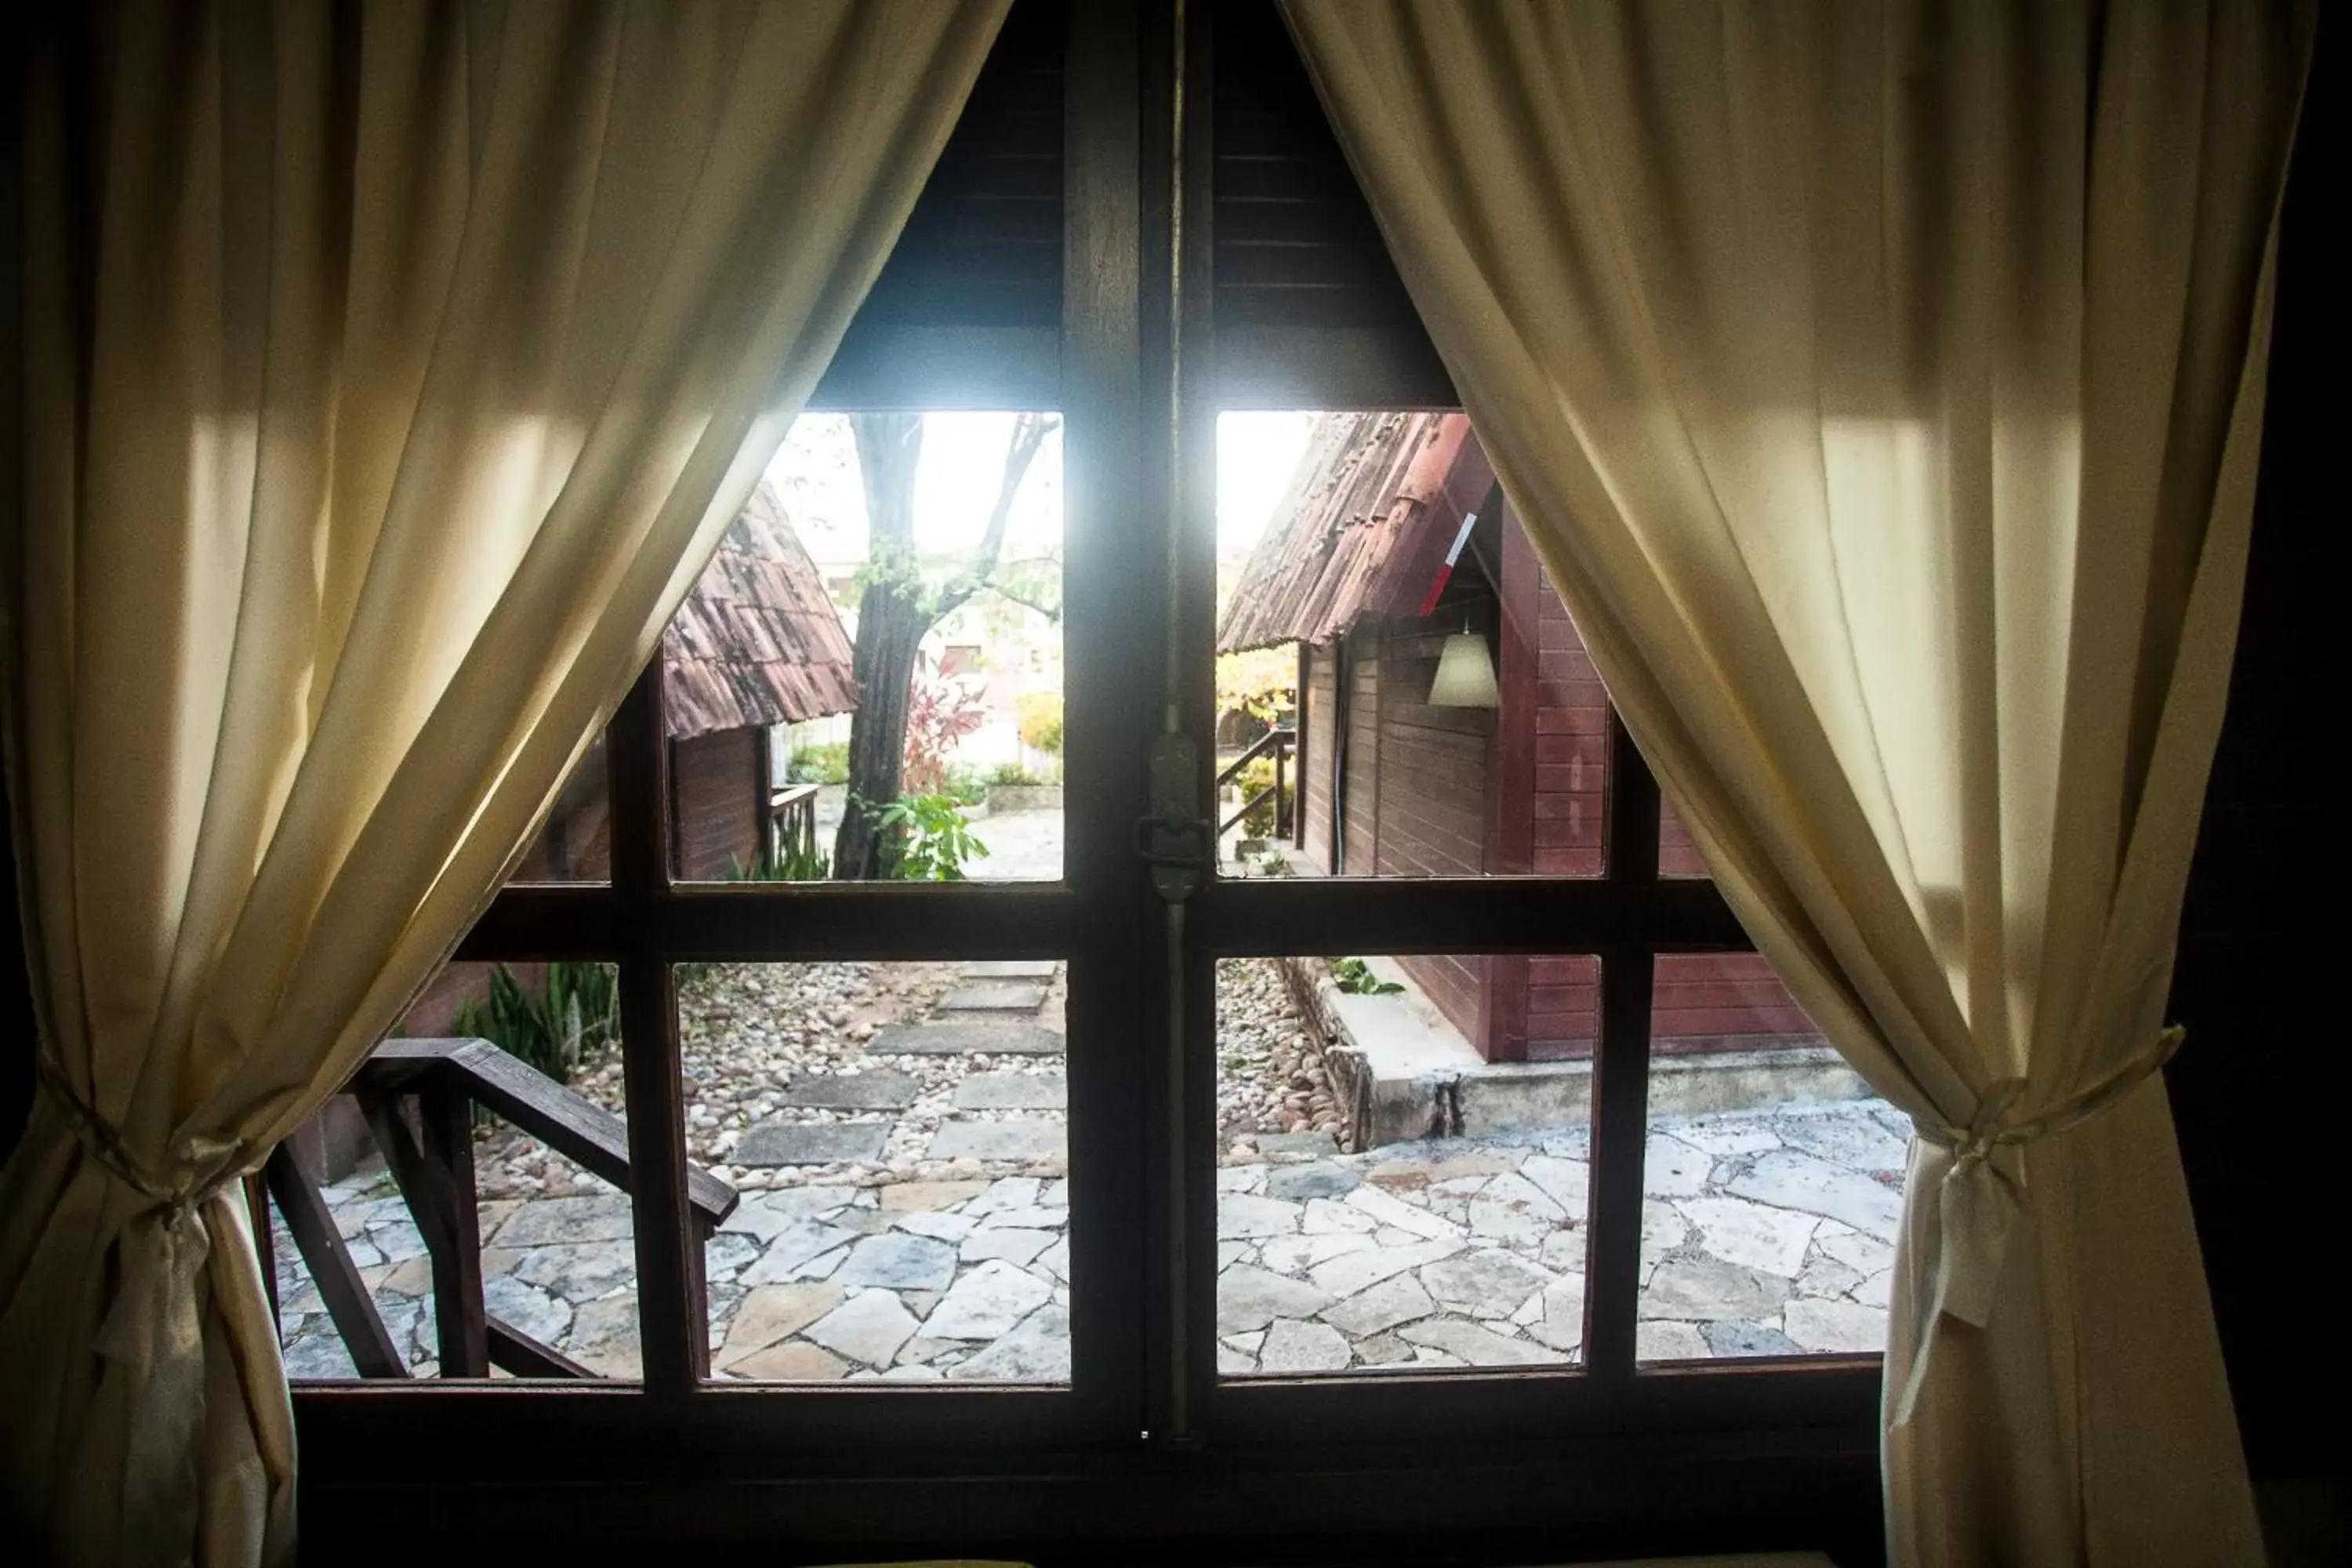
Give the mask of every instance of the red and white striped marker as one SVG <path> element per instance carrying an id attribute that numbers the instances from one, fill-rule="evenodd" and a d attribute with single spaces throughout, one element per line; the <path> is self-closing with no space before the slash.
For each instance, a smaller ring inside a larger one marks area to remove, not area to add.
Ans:
<path id="1" fill-rule="evenodd" d="M 1433 615 L 1477 520 L 1477 514 L 1474 511 L 1465 514 L 1459 530 L 1438 572 L 1418 613 L 1423 619 Z"/>

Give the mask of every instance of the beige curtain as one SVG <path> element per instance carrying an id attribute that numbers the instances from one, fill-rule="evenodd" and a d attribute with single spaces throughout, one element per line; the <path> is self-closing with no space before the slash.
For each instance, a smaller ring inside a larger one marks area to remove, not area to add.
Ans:
<path id="1" fill-rule="evenodd" d="M 292 1433 L 273 1330 L 235 1181 L 346 1077 L 482 907 L 574 759 L 615 703 L 826 363 L 929 174 L 1000 22 L 1006 0 L 795 0 L 795 4 L 153 4 L 47 17 L 22 61 L 21 297 L 12 303 L 24 392 L 8 494 L 0 685 L 44 1085 L 32 1126 L 0 1183 L 0 1533 L 60 1563 L 247 1564 L 290 1554 Z"/>
<path id="2" fill-rule="evenodd" d="M 1885 1448 L 1892 1560 L 1905 1564 L 2251 1563 L 2261 1551 L 2161 1079 L 2175 927 L 2233 647 L 2261 421 L 2276 205 L 2314 19 L 2308 5 L 1532 5 L 1286 0 L 1289 20 L 1436 345 L 1624 716 L 1735 909 L 1823 1030 L 1917 1124 L 1895 1293 Z"/>

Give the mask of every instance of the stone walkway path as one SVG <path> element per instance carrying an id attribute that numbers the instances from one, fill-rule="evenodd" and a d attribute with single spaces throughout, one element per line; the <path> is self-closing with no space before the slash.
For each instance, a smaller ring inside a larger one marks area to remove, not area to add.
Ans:
<path id="1" fill-rule="evenodd" d="M 1530 1142 L 1450 1140 L 1338 1156 L 1321 1135 L 1269 1136 L 1264 1160 L 1219 1171 L 1219 1368 L 1227 1375 L 1573 1362 L 1580 1350 L 1588 1168 L 1580 1129 Z M 1010 1176 L 856 1185 L 814 1184 L 748 1194 L 709 1249 L 713 1370 L 721 1376 L 784 1380 L 1066 1379 L 1069 1366 L 1067 1185 L 1061 1178 Z M 1647 1157 L 1639 1352 L 1653 1360 L 1881 1349 L 1905 1141 L 1897 1115 L 1875 1101 L 1659 1121 Z M 601 1372 L 633 1375 L 637 1347 L 627 1207 L 617 1193 L 483 1205 L 485 1290 L 493 1311 Z M 429 1279 L 414 1228 L 381 1179 L 331 1189 L 335 1214 L 391 1324 L 423 1371 L 433 1365 Z M 350 1375 L 348 1359 L 281 1242 L 289 1368 L 296 1377 Z"/>
<path id="2" fill-rule="evenodd" d="M 1386 1147 L 1365 1154 L 1232 1166 L 1219 1171 L 1219 1368 L 1226 1375 L 1576 1362 L 1582 1347 L 1590 1170 L 1584 1128 L 1531 1141 L 1447 1140 Z M 1647 1361 L 1881 1350 L 1906 1135 L 1877 1101 L 1654 1121 L 1646 1157 L 1637 1353 Z"/>
<path id="3" fill-rule="evenodd" d="M 1062 966 L 1041 962 L 962 964 L 718 966 L 688 994 L 689 1134 L 699 1158 L 743 1195 L 706 1251 L 713 1369 L 720 1376 L 779 1380 L 1066 1379 L 1069 1373 L 1069 1261 Z M 1507 1139 L 1444 1139 L 1346 1156 L 1290 1102 L 1315 1051 L 1270 974 L 1231 973 L 1219 979 L 1220 1121 L 1256 1130 L 1230 1142 L 1218 1173 L 1219 1370 L 1228 1375 L 1572 1362 L 1581 1350 L 1589 1166 L 1582 1126 Z M 1655 1121 L 1646 1160 L 1639 1353 L 1651 1361 L 1880 1349 L 1908 1125 L 1890 1107 L 1867 1101 Z M 633 1377 L 639 1360 L 631 1220 L 625 1196 L 525 1139 L 530 1152 L 480 1161 L 482 1263 L 488 1310 L 599 1373 Z M 419 1372 L 435 1367 L 429 1268 L 404 1207 L 380 1170 L 330 1186 L 327 1199 L 390 1328 Z M 351 1376 L 351 1363 L 281 1227 L 278 1253 L 286 1361 L 295 1377 Z M 583 1091 L 621 1110 L 610 1062 L 586 1076 Z"/>

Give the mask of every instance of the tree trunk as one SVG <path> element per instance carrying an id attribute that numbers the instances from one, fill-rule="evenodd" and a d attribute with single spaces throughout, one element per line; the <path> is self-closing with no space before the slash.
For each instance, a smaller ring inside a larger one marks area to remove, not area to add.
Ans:
<path id="1" fill-rule="evenodd" d="M 866 496 L 869 531 L 867 582 L 861 596 L 853 666 L 860 700 L 852 721 L 847 774 L 848 797 L 835 845 L 833 877 L 845 881 L 882 878 L 886 850 L 874 819 L 901 794 L 911 685 L 922 640 L 933 625 L 992 583 L 999 563 L 1012 507 L 1034 458 L 1057 421 L 1054 416 L 1024 413 L 1014 422 L 996 496 L 981 541 L 966 568 L 934 598 L 926 590 L 915 545 L 914 493 L 922 440 L 922 416 L 916 414 L 851 415 Z"/>
<path id="2" fill-rule="evenodd" d="M 833 874 L 836 879 L 874 879 L 884 874 L 882 844 L 873 819 L 900 794 L 909 691 L 919 643 L 931 623 L 914 546 L 914 487 L 922 438 L 921 416 L 909 414 L 871 414 L 852 416 L 866 500 L 869 531 L 868 579 L 861 596 L 852 669 L 861 696 L 852 720 L 847 773 L 848 797 L 835 845 Z"/>

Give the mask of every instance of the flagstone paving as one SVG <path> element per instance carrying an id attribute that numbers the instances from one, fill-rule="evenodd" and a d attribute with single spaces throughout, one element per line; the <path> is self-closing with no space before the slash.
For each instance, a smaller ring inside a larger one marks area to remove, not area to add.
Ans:
<path id="1" fill-rule="evenodd" d="M 744 1191 L 705 1253 L 714 1376 L 795 1381 L 1066 1380 L 1070 1364 L 1066 1083 L 1060 1057 L 1014 1041 L 1060 1041 L 1058 973 L 997 963 L 885 979 L 897 1016 L 858 1003 L 856 965 L 778 966 L 703 996 L 754 1062 L 773 1061 L 782 1022 L 753 1012 L 795 995 L 826 1024 L 823 1048 L 788 1045 L 768 1089 L 733 1089 L 731 1126 L 690 1105 L 688 1132 L 698 1159 Z M 1275 1077 L 1252 1129 L 1229 1138 L 1217 1176 L 1218 1370 L 1228 1376 L 1563 1363 L 1581 1351 L 1590 1170 L 1584 1128 L 1501 1139 L 1446 1139 L 1344 1155 L 1287 1078 Z M 1876 1350 L 1881 1347 L 1908 1126 L 1891 1108 L 1871 1101 L 1655 1121 L 1646 1155 L 1637 1352 L 1648 1360 Z M 485 1160 L 480 1210 L 485 1296 L 490 1311 L 606 1376 L 637 1374 L 635 1260 L 625 1197 L 542 1151 L 521 1175 Z M 431 1282 L 421 1237 L 380 1171 L 329 1186 L 330 1207 L 395 1341 L 419 1371 L 435 1368 Z M 287 1367 L 295 1377 L 352 1376 L 351 1363 L 281 1226 L 277 1255 Z M 1038 990 L 1039 1003 L 982 1018 L 948 1006 L 956 990 L 1018 985 Z M 1220 984 L 1220 1049 L 1257 1031 L 1296 1051 L 1295 1024 L 1231 1019 Z M 1248 1108 L 1221 1089 L 1221 1121 Z"/>
<path id="2" fill-rule="evenodd" d="M 1578 1360 L 1583 1334 L 1586 1138 L 1573 1130 L 1533 1141 L 1444 1140 L 1349 1155 L 1283 1155 L 1219 1170 L 1219 1367 L 1226 1376 L 1557 1363 Z M 1057 1380 L 1068 1376 L 1068 1184 L 1061 1176 L 804 1186 L 748 1194 L 714 1238 L 708 1257 L 714 1373 L 732 1378 Z M 1639 1353 L 1668 1360 L 1874 1350 L 1882 1347 L 1903 1142 L 1894 1112 L 1867 1102 L 1658 1121 L 1650 1151 L 1641 1263 Z M 619 1194 L 483 1205 L 484 1270 L 491 1310 L 600 1371 L 635 1374 L 634 1262 Z M 432 1367 L 430 1281 L 415 1229 L 382 1178 L 330 1188 L 334 1214 L 394 1332 L 418 1366 Z M 279 1269 L 290 1372 L 297 1376 L 350 1375 L 349 1363 L 282 1237 Z M 1833 1146 L 1840 1160 L 1802 1152 Z"/>

